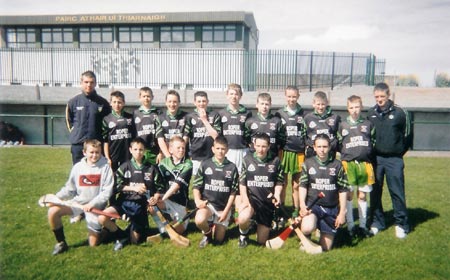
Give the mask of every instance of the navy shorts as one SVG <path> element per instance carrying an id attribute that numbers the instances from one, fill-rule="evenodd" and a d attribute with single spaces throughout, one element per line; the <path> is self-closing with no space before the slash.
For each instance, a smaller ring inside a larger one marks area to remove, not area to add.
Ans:
<path id="1" fill-rule="evenodd" d="M 131 201 L 125 200 L 120 203 L 114 207 L 118 213 L 122 216 L 124 213 L 130 219 L 131 229 L 137 233 L 144 234 L 149 227 L 147 207 L 141 203 L 137 201 Z"/>
<path id="2" fill-rule="evenodd" d="M 265 226 L 270 228 L 272 225 L 272 219 L 273 221 L 275 207 L 274 207 L 273 203 L 269 202 L 263 202 L 259 200 L 250 198 L 250 202 L 252 207 L 255 211 L 255 219 L 257 224 L 261 224 Z"/>
<path id="3" fill-rule="evenodd" d="M 337 206 L 333 207 L 328 207 L 316 205 L 314 205 L 311 210 L 313 214 L 317 217 L 317 227 L 320 231 L 321 232 L 329 234 L 334 236 L 335 235 L 337 231 L 334 225 L 335 225 L 337 214 L 338 216 L 339 209 Z"/>

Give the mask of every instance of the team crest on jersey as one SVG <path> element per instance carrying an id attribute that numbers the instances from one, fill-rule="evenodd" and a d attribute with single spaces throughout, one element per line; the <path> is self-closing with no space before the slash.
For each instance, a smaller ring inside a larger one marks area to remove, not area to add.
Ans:
<path id="1" fill-rule="evenodd" d="M 394 119 L 394 115 L 392 113 L 390 116 L 389 114 L 389 119 L 392 119 L 390 120 Z"/>
<path id="2" fill-rule="evenodd" d="M 317 172 L 314 167 L 312 167 L 308 170 L 308 174 L 313 175 L 317 174 Z"/>
<path id="3" fill-rule="evenodd" d="M 297 119 L 297 123 L 302 123 L 303 121 L 303 117 L 299 116 Z"/>
<path id="4" fill-rule="evenodd" d="M 133 119 L 129 118 L 127 120 L 127 125 L 131 125 L 132 124 L 132 120 Z"/>
<path id="5" fill-rule="evenodd" d="M 243 123 L 246 121 L 246 116 L 242 115 L 240 117 L 240 122 Z"/>
<path id="6" fill-rule="evenodd" d="M 193 117 L 191 120 L 191 124 L 194 125 L 196 124 L 196 121 Z"/>
<path id="7" fill-rule="evenodd" d="M 329 171 L 329 175 L 331 176 L 335 176 L 336 174 L 336 168 L 330 168 Z"/>
<path id="8" fill-rule="evenodd" d="M 346 129 L 343 129 L 342 132 L 342 136 L 347 136 L 349 133 L 350 132 Z"/>
<path id="9" fill-rule="evenodd" d="M 311 121 L 308 126 L 310 127 L 308 128 L 314 128 L 318 125 L 313 121 Z"/>
<path id="10" fill-rule="evenodd" d="M 268 172 L 272 173 L 275 172 L 275 165 L 268 165 L 267 169 L 268 167 Z"/>
<path id="11" fill-rule="evenodd" d="M 252 172 L 256 170 L 255 166 L 252 164 L 251 163 L 248 167 L 248 171 L 251 171 Z"/>
<path id="12" fill-rule="evenodd" d="M 328 125 L 333 126 L 335 125 L 335 120 L 330 118 L 330 119 L 327 120 Z"/>
<path id="13" fill-rule="evenodd" d="M 221 120 L 223 122 L 221 123 L 226 123 L 228 120 L 226 116 L 223 116 Z"/>
<path id="14" fill-rule="evenodd" d="M 150 172 L 144 172 L 144 179 L 145 181 L 149 181 L 152 180 L 152 177 Z"/>
<path id="15" fill-rule="evenodd" d="M 368 131 L 368 127 L 364 125 L 362 126 L 361 127 L 361 132 L 365 132 L 364 133 Z"/>
<path id="16" fill-rule="evenodd" d="M 254 130 L 257 129 L 258 129 L 258 125 L 255 123 L 253 123 L 250 128 Z"/>
<path id="17" fill-rule="evenodd" d="M 276 124 L 274 123 L 270 123 L 269 125 L 269 129 L 272 130 L 276 130 Z"/>
<path id="18" fill-rule="evenodd" d="M 131 172 L 128 170 L 127 170 L 124 175 L 124 178 L 131 178 Z"/>
<path id="19" fill-rule="evenodd" d="M 212 169 L 209 167 L 205 170 L 205 174 L 208 175 L 212 175 L 213 173 Z"/>
<path id="20" fill-rule="evenodd" d="M 179 121 L 179 125 L 182 126 L 184 126 L 185 122 L 185 120 L 184 119 L 180 119 Z"/>
<path id="21" fill-rule="evenodd" d="M 141 122 L 141 118 L 137 117 L 136 117 L 134 121 L 136 124 L 140 123 Z"/>
<path id="22" fill-rule="evenodd" d="M 209 116 L 208 121 L 209 119 L 209 123 L 213 123 L 214 119 L 212 116 Z"/>
<path id="23" fill-rule="evenodd" d="M 102 112 L 103 108 L 103 106 L 99 106 L 98 108 L 98 112 Z"/>
<path id="24" fill-rule="evenodd" d="M 229 171 L 226 171 L 225 174 L 225 178 L 231 178 L 231 173 L 233 172 Z"/>
<path id="25" fill-rule="evenodd" d="M 166 127 L 170 126 L 169 125 L 169 122 L 168 124 L 167 120 L 164 120 L 161 125 L 161 126 Z"/>
<path id="26" fill-rule="evenodd" d="M 108 126 L 109 128 L 113 128 L 117 125 L 113 122 L 109 122 Z"/>

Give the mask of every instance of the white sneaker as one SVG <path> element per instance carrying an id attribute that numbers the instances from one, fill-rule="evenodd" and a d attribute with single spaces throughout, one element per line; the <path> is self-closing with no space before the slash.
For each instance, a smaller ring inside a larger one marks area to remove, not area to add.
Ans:
<path id="1" fill-rule="evenodd" d="M 396 227 L 395 225 L 395 233 L 397 238 L 402 239 L 406 238 L 407 234 L 404 230 L 404 229 L 397 225 Z"/>
<path id="2" fill-rule="evenodd" d="M 369 232 L 371 236 L 374 236 L 378 234 L 379 230 L 379 229 L 375 227 L 371 227 Z"/>

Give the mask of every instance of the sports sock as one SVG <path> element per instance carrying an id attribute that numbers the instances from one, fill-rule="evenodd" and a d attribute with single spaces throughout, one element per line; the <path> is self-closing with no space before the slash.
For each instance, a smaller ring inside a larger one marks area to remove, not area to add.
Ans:
<path id="1" fill-rule="evenodd" d="M 354 225 L 353 210 L 353 205 L 352 201 L 348 201 L 348 199 L 346 203 L 347 211 L 346 216 L 347 228 L 349 231 L 353 229 Z"/>
<path id="2" fill-rule="evenodd" d="M 358 200 L 358 204 L 359 222 L 359 227 L 362 228 L 366 228 L 367 212 L 367 201 L 365 200 Z"/>
<path id="3" fill-rule="evenodd" d="M 65 239 L 64 230 L 62 226 L 61 228 L 53 230 L 55 237 L 58 243 L 64 241 L 65 241 Z"/>

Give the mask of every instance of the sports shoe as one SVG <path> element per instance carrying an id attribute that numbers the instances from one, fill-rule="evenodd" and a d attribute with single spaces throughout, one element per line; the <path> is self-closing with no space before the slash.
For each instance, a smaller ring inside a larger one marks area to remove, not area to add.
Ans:
<path id="1" fill-rule="evenodd" d="M 374 236 L 378 234 L 379 230 L 379 229 L 375 227 L 371 227 L 369 231 L 369 236 Z"/>
<path id="2" fill-rule="evenodd" d="M 284 229 L 286 225 L 286 222 L 284 218 L 282 217 L 280 217 L 277 222 L 277 228 L 280 229 Z"/>
<path id="3" fill-rule="evenodd" d="M 395 225 L 395 233 L 397 238 L 402 239 L 406 238 L 407 234 L 404 229 L 397 225 L 396 227 Z"/>
<path id="4" fill-rule="evenodd" d="M 84 218 L 85 220 L 85 214 L 84 212 L 82 213 L 81 214 L 74 217 L 72 217 L 70 218 L 70 222 L 71 224 L 81 222 Z"/>
<path id="5" fill-rule="evenodd" d="M 57 243 L 54 247 L 52 254 L 53 255 L 57 255 L 62 253 L 68 250 L 68 246 L 66 242 L 64 241 Z"/>
<path id="6" fill-rule="evenodd" d="M 210 242 L 209 237 L 205 235 L 203 235 L 203 237 L 199 243 L 199 248 L 205 248 Z"/>
<path id="7" fill-rule="evenodd" d="M 113 250 L 116 251 L 122 250 L 126 243 L 127 243 L 128 239 L 129 238 L 123 238 L 125 239 L 116 240 L 116 242 L 115 242 Z"/>
<path id="8" fill-rule="evenodd" d="M 242 248 L 240 249 L 247 247 L 248 243 L 248 237 L 244 236 L 240 236 L 238 240 L 238 248 Z"/>

